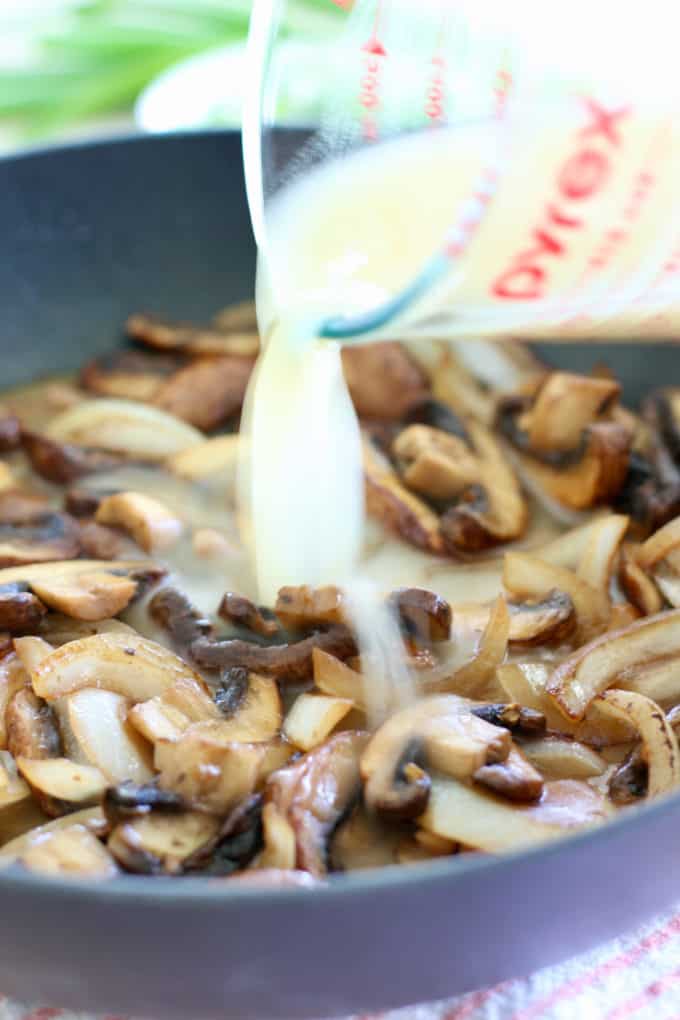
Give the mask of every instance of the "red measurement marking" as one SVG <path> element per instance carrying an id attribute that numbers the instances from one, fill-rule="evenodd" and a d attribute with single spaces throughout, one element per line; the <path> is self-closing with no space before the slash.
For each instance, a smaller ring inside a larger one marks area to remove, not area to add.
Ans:
<path id="1" fill-rule="evenodd" d="M 550 280 L 550 271 L 555 261 L 567 257 L 572 234 L 583 229 L 586 224 L 580 213 L 582 204 L 598 196 L 606 187 L 612 168 L 612 160 L 621 144 L 620 120 L 629 113 L 628 107 L 624 110 L 607 111 L 595 99 L 587 98 L 585 102 L 590 122 L 578 132 L 576 140 L 578 147 L 559 169 L 555 186 L 558 199 L 545 207 L 542 219 L 532 232 L 530 245 L 512 258 L 510 264 L 492 284 L 492 292 L 495 297 L 507 300 L 537 300 L 545 296 Z"/>
<path id="2" fill-rule="evenodd" d="M 379 28 L 382 4 L 380 0 L 376 4 L 375 18 L 372 35 L 362 48 L 362 52 L 366 53 L 365 69 L 360 84 L 359 100 L 366 112 L 363 121 L 363 135 L 366 140 L 373 141 L 378 138 L 378 125 L 376 113 L 381 104 L 380 95 L 380 74 L 383 60 L 387 57 L 386 51 L 379 38 Z"/>

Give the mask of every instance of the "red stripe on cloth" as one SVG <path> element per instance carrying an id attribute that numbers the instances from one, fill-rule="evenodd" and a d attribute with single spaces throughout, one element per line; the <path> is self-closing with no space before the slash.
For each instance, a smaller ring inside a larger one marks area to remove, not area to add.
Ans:
<path id="1" fill-rule="evenodd" d="M 582 991 L 599 980 L 635 963 L 642 956 L 652 950 L 660 947 L 680 932 L 680 914 L 677 914 L 666 924 L 652 933 L 636 945 L 582 975 L 562 984 L 549 995 L 528 1007 L 513 1014 L 511 1020 L 532 1020 L 560 1001 L 576 996 Z"/>
<path id="2" fill-rule="evenodd" d="M 654 981 L 635 997 L 614 1008 L 604 1020 L 624 1020 L 648 1005 L 659 997 L 680 980 L 680 968 Z"/>
<path id="3" fill-rule="evenodd" d="M 44 1007 L 33 1011 L 25 1015 L 21 1020 L 55 1020 L 65 1015 L 62 1009 Z"/>
<path id="4" fill-rule="evenodd" d="M 464 1020 L 469 1017 L 486 1002 L 495 995 L 500 994 L 514 983 L 513 981 L 506 981 L 487 989 L 480 990 L 466 997 L 464 1001 L 442 1016 L 441 1020 Z"/>

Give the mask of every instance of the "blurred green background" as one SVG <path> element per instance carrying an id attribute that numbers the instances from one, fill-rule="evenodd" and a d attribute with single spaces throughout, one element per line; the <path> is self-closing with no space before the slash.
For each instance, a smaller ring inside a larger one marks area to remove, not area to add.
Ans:
<path id="1" fill-rule="evenodd" d="M 238 67 L 247 30 L 251 0 L 0 0 L 0 150 L 70 137 L 123 131 L 136 126 L 150 131 L 215 124 L 238 124 L 240 103 Z M 290 0 L 287 18 L 288 29 L 311 39 L 333 30 L 339 11 L 330 0 Z M 314 113 L 314 92 L 303 83 L 290 98 L 290 119 Z"/>

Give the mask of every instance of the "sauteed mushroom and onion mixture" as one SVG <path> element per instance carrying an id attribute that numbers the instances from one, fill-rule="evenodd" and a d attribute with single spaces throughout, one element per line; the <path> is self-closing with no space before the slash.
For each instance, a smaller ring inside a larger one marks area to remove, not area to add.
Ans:
<path id="1" fill-rule="evenodd" d="M 176 324 L 139 313 L 127 321 L 128 347 L 85 364 L 76 380 L 47 381 L 4 395 L 0 423 L 0 865 L 43 873 L 109 879 L 121 874 L 221 877 L 236 880 L 314 883 L 333 872 L 419 862 L 470 852 L 495 853 L 558 838 L 670 793 L 680 786 L 680 389 L 653 391 L 636 412 L 621 405 L 619 384 L 604 370 L 592 377 L 551 370 L 518 343 L 475 343 L 473 359 L 452 343 L 410 348 L 395 341 L 347 350 L 344 373 L 362 426 L 368 525 L 362 567 L 380 589 L 385 613 L 394 621 L 394 652 L 411 680 L 412 698 L 384 683 L 345 590 L 331 585 L 282 587 L 273 605 L 257 605 L 237 524 L 235 481 L 240 411 L 259 345 L 253 309 L 242 305 L 222 312 L 207 326 Z"/>

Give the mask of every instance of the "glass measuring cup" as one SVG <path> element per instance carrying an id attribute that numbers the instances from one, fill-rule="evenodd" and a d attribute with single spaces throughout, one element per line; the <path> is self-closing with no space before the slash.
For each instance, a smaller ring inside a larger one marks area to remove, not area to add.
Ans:
<path id="1" fill-rule="evenodd" d="M 672 332 L 680 255 L 680 224 L 676 187 L 680 150 L 678 119 L 680 76 L 674 70 L 671 12 L 663 0 L 653 0 L 644 7 L 578 0 L 558 20 L 553 7 L 527 1 L 509 5 L 487 0 L 359 0 L 340 17 L 334 36 L 316 43 L 310 69 L 321 95 L 319 123 L 310 131 L 279 132 L 280 102 L 302 57 L 281 31 L 285 0 L 254 0 L 250 40 L 251 88 L 244 119 L 244 148 L 250 205 L 260 252 L 259 289 L 263 309 L 297 304 L 317 316 L 319 334 L 340 339 L 522 333 L 563 337 Z M 642 24 L 649 40 L 647 61 L 639 50 Z"/>

